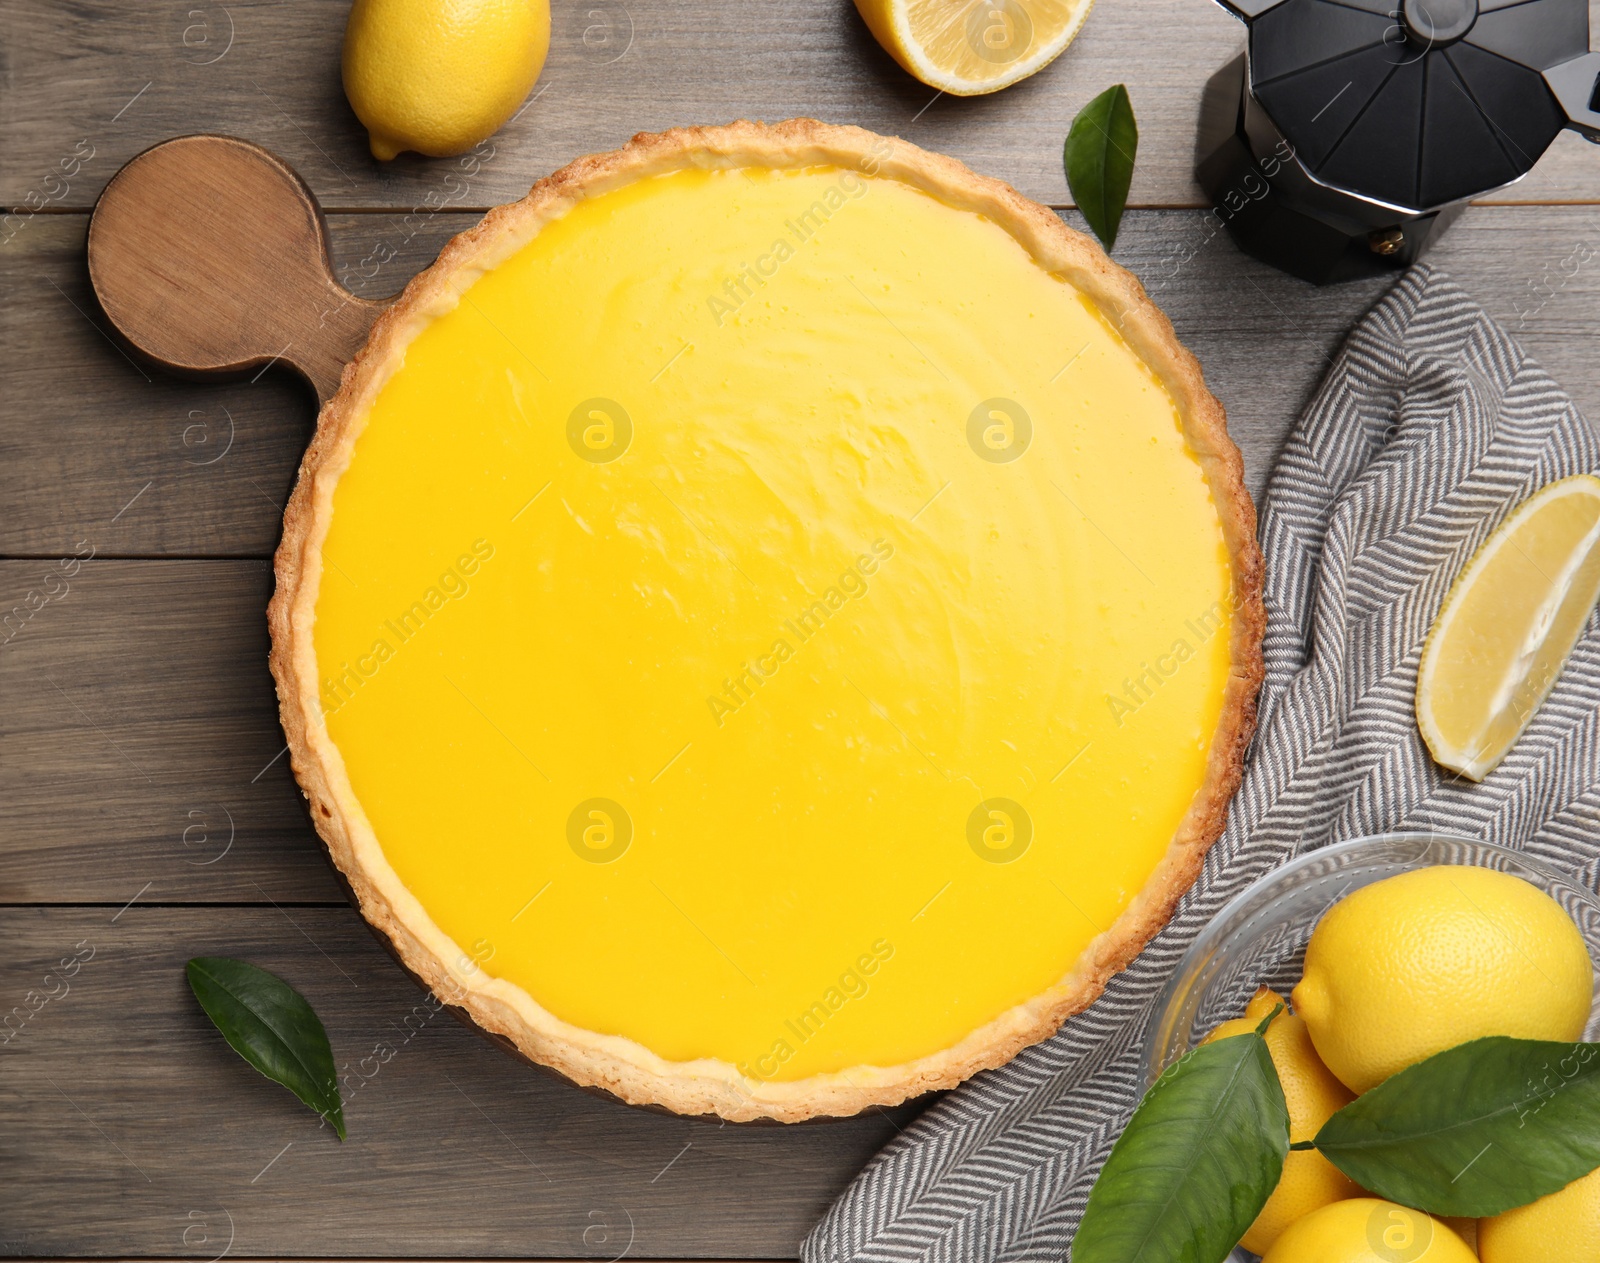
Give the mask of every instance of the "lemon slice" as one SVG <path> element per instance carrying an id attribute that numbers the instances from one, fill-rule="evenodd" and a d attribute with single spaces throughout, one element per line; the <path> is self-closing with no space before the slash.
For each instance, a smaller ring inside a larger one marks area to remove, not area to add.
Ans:
<path id="1" fill-rule="evenodd" d="M 1600 594 L 1600 477 L 1579 475 L 1550 484 L 1521 504 L 1477 552 L 1451 589 L 1428 637 L 1419 666 L 1416 709 L 1420 732 L 1437 762 L 1473 780 L 1482 780 L 1505 756 L 1554 684 Z"/>
<path id="2" fill-rule="evenodd" d="M 975 95 L 994 92 L 1035 73 L 1059 55 L 1079 32 L 1094 0 L 856 0 L 857 8 L 878 42 L 904 69 L 923 82 L 953 95 Z"/>

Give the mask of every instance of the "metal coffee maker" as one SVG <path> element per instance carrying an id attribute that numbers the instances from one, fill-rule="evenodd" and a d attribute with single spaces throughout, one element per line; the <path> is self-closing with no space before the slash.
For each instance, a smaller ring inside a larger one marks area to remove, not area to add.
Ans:
<path id="1" fill-rule="evenodd" d="M 1211 79 L 1202 108 L 1197 176 L 1234 240 L 1251 255 L 1320 285 L 1403 267 L 1416 260 L 1474 197 L 1524 177 L 1564 127 L 1600 143 L 1600 52 L 1589 52 L 1588 0 L 1218 0 L 1248 27 L 1246 51 Z"/>

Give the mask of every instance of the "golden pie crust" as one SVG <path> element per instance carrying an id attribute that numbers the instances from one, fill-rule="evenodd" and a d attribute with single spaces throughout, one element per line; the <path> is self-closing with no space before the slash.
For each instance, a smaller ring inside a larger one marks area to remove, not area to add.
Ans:
<path id="1" fill-rule="evenodd" d="M 1262 674 L 1262 565 L 1239 453 L 1227 433 L 1223 406 L 1206 389 L 1200 367 L 1135 278 L 1054 213 L 953 160 L 864 130 L 799 118 L 772 126 L 747 121 L 638 135 L 620 150 L 581 158 L 536 184 L 522 201 L 491 210 L 477 226 L 455 238 L 375 322 L 364 349 L 345 367 L 339 391 L 323 407 L 289 504 L 275 564 L 277 587 L 269 609 L 272 669 L 294 772 L 309 802 L 312 819 L 362 913 L 412 974 L 496 1039 L 580 1085 L 603 1089 L 624 1101 L 740 1121 L 765 1118 L 789 1122 L 895 1104 L 928 1091 L 949 1088 L 1055 1033 L 1065 1020 L 1088 1006 L 1166 922 L 1222 830 L 1230 798 L 1239 783 Z M 1214 500 L 1232 565 L 1231 671 L 1203 782 L 1160 864 L 1112 927 L 1093 941 L 1060 984 L 992 1020 L 950 1048 L 899 1066 L 857 1068 L 782 1082 L 749 1079 L 721 1060 L 667 1061 L 631 1039 L 581 1029 L 556 1018 L 517 985 L 489 977 L 440 930 L 390 866 L 348 779 L 342 757 L 323 723 L 312 629 L 334 494 L 374 400 L 403 359 L 404 348 L 434 318 L 454 308 L 464 290 L 578 202 L 645 177 L 687 168 L 823 166 L 861 170 L 924 190 L 952 207 L 978 212 L 1005 229 L 1044 267 L 1090 298 L 1171 395 Z"/>

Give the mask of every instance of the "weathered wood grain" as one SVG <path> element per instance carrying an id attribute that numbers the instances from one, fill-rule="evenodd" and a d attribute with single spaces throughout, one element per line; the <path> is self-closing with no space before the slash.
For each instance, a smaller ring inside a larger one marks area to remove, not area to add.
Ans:
<path id="1" fill-rule="evenodd" d="M 536 99 L 473 160 L 373 162 L 338 85 L 343 0 L 136 7 L 99 0 L 4 0 L 0 84 L 0 206 L 74 212 L 12 216 L 0 234 L 0 558 L 0 605 L 33 613 L 0 626 L 0 994 L 0 1021 L 82 940 L 96 956 L 0 1050 L 0 1254 L 197 1258 L 299 1256 L 788 1257 L 833 1193 L 912 1112 L 792 1129 L 726 1127 L 628 1110 L 526 1068 L 428 1007 L 341 898 L 285 766 L 266 660 L 265 606 L 281 507 L 312 424 L 311 392 L 281 371 L 222 387 L 173 381 L 134 366 L 106 337 L 84 275 L 85 212 L 118 165 L 152 143 L 194 130 L 228 131 L 269 146 L 297 167 L 327 207 L 379 212 L 329 215 L 340 278 L 369 298 L 394 293 L 455 232 L 577 154 L 616 146 L 638 129 L 803 113 L 902 135 L 1062 206 L 1060 142 L 1076 109 L 1111 82 L 1128 82 L 1143 131 L 1132 202 L 1154 209 L 1203 205 L 1190 173 L 1200 86 L 1241 44 L 1241 29 L 1206 0 L 1102 0 L 1077 44 L 1043 75 L 989 99 L 936 99 L 877 50 L 848 3 L 705 5 L 683 0 L 557 0 L 551 58 Z M 1257 493 L 1283 435 L 1352 322 L 1384 289 L 1381 281 L 1318 291 L 1243 258 L 1200 210 L 1132 211 L 1116 250 L 1167 310 L 1225 403 Z M 1472 209 L 1431 256 L 1483 302 L 1594 416 L 1600 415 L 1600 205 Z M 182 981 L 181 961 L 198 953 L 239 954 L 285 974 L 314 1000 L 352 1074 L 381 1039 L 396 1051 L 349 1099 L 350 1141 L 341 1147 L 285 1092 L 254 1075 L 207 1026 Z M 1567 135 L 1526 180 L 1496 200 L 1600 203 L 1600 154 Z"/>
<path id="2" fill-rule="evenodd" d="M 1049 204 L 1067 202 L 1059 150 L 1072 116 L 1089 98 L 1113 83 L 1126 81 L 1142 128 L 1132 199 L 1140 205 L 1204 205 L 1192 175 L 1195 123 L 1202 84 L 1243 45 L 1243 29 L 1208 0 L 1102 0 L 1073 46 L 1047 70 L 992 97 L 943 99 L 899 69 L 874 43 L 848 0 L 814 4 L 708 4 L 687 0 L 603 0 L 555 5 L 550 57 L 533 102 L 493 140 L 494 159 L 468 179 L 455 163 L 407 156 L 386 166 L 369 157 L 363 131 L 343 98 L 338 63 L 347 5 L 336 0 L 225 4 L 204 0 L 154 10 L 99 0 L 65 6 L 45 0 L 11 0 L 7 20 L 6 161 L 0 169 L 0 204 L 86 207 L 120 164 L 150 144 L 192 131 L 223 131 L 264 144 L 295 164 L 328 207 L 409 207 L 467 185 L 462 204 L 484 207 L 522 195 L 533 181 L 580 154 L 615 147 L 637 131 L 750 117 L 772 121 L 799 115 L 858 124 L 951 154 Z M 1562 137 L 1527 180 L 1497 198 L 1600 200 L 1600 155 L 1571 135 Z M 74 167 L 69 158 L 92 150 L 92 158 Z"/>
<path id="3" fill-rule="evenodd" d="M 102 555 L 269 555 L 277 540 L 281 508 L 312 426 L 313 401 L 287 370 L 270 369 L 256 381 L 220 385 L 178 381 L 133 364 L 108 340 L 88 287 L 83 258 L 83 216 L 56 216 L 36 223 L 0 257 L 0 291 L 17 297 L 0 308 L 0 543 L 0 556 L 60 556 L 88 538 Z M 1311 391 L 1346 330 L 1387 285 L 1382 279 L 1317 290 L 1243 256 L 1207 212 L 1134 212 L 1125 221 L 1115 257 L 1139 275 L 1201 360 L 1246 457 L 1252 490 L 1259 493 L 1282 433 Z M 1456 276 L 1556 374 L 1590 415 L 1600 415 L 1600 390 L 1590 350 L 1600 332 L 1600 207 L 1505 208 L 1477 207 L 1452 228 L 1431 258 Z M 444 213 L 414 217 L 342 214 L 329 217 L 340 278 L 370 298 L 394 292 L 475 216 Z"/>
<path id="4" fill-rule="evenodd" d="M 432 1006 L 385 954 L 352 910 L 146 908 L 7 910 L 0 919 L 0 1010 L 22 1026 L 0 1049 L 0 1252 L 12 1254 L 218 1257 L 272 1257 L 285 1255 L 615 1257 L 793 1257 L 801 1237 L 849 1177 L 918 1107 L 840 1122 L 786 1128 L 726 1125 L 651 1113 L 597 1098 L 512 1059 Z M 308 997 L 326 1024 L 343 1079 L 349 1138 L 343 1145 L 285 1090 L 259 1076 L 223 1043 L 188 992 L 182 963 L 197 954 L 237 955 L 283 975 Z M 93 948 L 93 956 L 63 980 L 58 962 Z M 63 986 L 24 1023 L 12 1006 L 26 1011 Z"/>
<path id="5" fill-rule="evenodd" d="M 267 664 L 265 608 L 272 587 L 266 562 L 122 562 L 91 559 L 76 568 L 38 561 L 0 563 L 0 589 L 12 597 L 0 641 L 0 903 L 122 902 L 134 896 L 158 902 L 343 901 L 289 771 Z M 33 591 L 38 609 L 14 595 Z"/>

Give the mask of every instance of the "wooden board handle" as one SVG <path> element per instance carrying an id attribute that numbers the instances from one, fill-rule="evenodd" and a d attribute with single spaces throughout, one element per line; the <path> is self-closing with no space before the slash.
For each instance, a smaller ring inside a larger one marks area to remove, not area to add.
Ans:
<path id="1" fill-rule="evenodd" d="M 258 145 L 223 135 L 192 135 L 161 143 L 130 160 L 111 180 L 97 202 L 87 234 L 90 280 L 109 319 L 129 345 L 162 368 L 188 376 L 250 374 L 279 359 L 306 376 L 323 403 L 337 390 L 344 365 L 362 347 L 373 320 L 386 304 L 356 297 L 335 281 L 322 212 L 311 191 L 288 164 Z"/>

